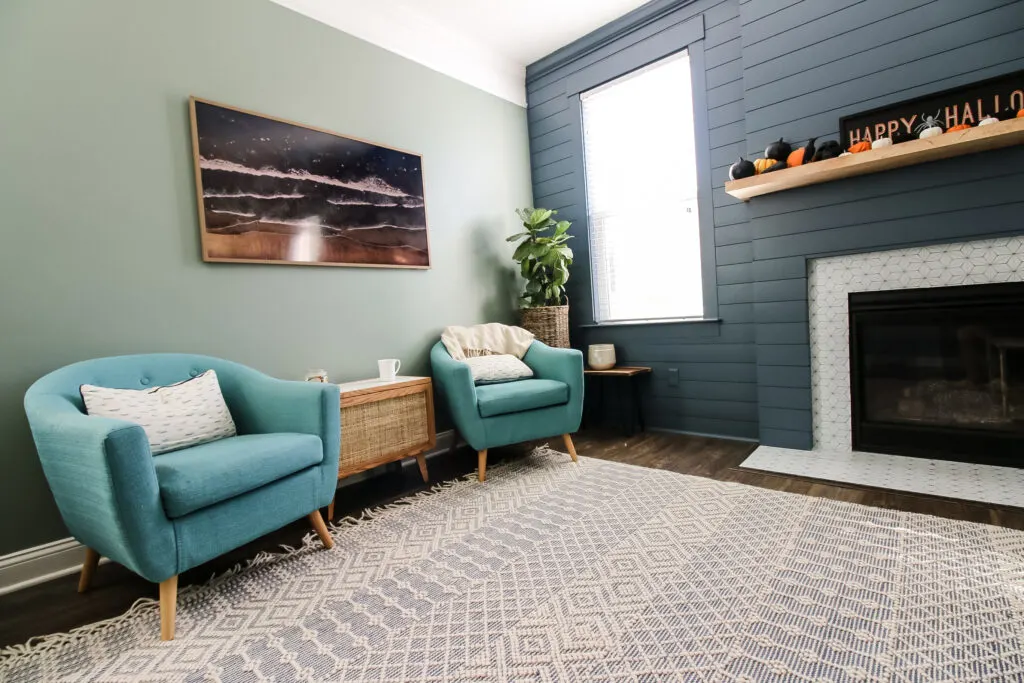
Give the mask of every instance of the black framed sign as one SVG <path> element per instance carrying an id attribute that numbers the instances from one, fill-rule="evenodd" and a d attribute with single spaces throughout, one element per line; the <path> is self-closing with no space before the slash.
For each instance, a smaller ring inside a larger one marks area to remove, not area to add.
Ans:
<path id="1" fill-rule="evenodd" d="M 1017 111 L 1024 109 L 1024 69 L 1013 73 L 852 115 L 840 118 L 840 137 L 845 148 L 861 141 L 871 141 L 884 137 L 892 138 L 895 143 L 913 137 L 929 117 L 946 129 L 959 125 L 976 125 L 984 118 L 994 116 L 1006 110 Z"/>

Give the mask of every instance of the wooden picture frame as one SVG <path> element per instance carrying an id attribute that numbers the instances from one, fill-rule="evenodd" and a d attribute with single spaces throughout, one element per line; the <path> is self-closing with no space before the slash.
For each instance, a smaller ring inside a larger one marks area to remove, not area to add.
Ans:
<path id="1" fill-rule="evenodd" d="M 429 269 L 430 263 L 423 166 L 420 154 L 192 96 L 189 100 L 193 158 L 203 261 L 210 262 Z"/>

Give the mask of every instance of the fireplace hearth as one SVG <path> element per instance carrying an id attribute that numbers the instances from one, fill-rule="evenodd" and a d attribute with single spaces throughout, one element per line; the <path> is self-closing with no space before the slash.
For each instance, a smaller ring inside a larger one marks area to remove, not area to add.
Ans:
<path id="1" fill-rule="evenodd" d="M 1024 467 L 1024 282 L 852 293 L 849 297 L 852 418 L 852 441 L 855 450 Z"/>

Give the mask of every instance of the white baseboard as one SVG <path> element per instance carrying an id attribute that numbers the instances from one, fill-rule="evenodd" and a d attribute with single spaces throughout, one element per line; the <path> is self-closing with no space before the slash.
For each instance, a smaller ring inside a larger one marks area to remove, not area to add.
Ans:
<path id="1" fill-rule="evenodd" d="M 84 547 L 73 538 L 67 538 L 30 548 L 0 557 L 0 595 L 10 593 L 40 583 L 79 571 L 84 560 Z"/>
<path id="2" fill-rule="evenodd" d="M 84 560 L 84 546 L 70 537 L 5 555 L 0 557 L 0 596 L 79 571 Z M 449 450 L 455 437 L 454 430 L 447 430 L 437 434 L 437 446 L 425 455 L 431 457 Z M 343 484 L 351 484 L 370 477 L 370 472 L 343 479 Z M 404 463 L 413 464 L 415 460 L 407 459 Z M 108 561 L 106 557 L 100 563 Z"/>

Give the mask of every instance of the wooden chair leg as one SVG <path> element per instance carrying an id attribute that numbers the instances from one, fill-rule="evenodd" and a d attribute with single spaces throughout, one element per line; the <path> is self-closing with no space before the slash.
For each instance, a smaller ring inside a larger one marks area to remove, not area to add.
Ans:
<path id="1" fill-rule="evenodd" d="M 84 561 L 82 567 L 78 589 L 78 593 L 84 593 L 90 588 L 93 575 L 97 567 L 100 557 L 97 551 L 87 547 Z"/>
<path id="2" fill-rule="evenodd" d="M 478 452 L 478 480 L 483 483 L 486 479 L 487 456 L 488 450 L 485 449 Z"/>
<path id="3" fill-rule="evenodd" d="M 161 640 L 166 641 L 174 640 L 175 634 L 176 607 L 178 576 L 176 575 L 164 581 L 159 584 L 159 595 L 161 631 Z"/>
<path id="4" fill-rule="evenodd" d="M 569 433 L 562 434 L 564 442 L 566 448 L 573 462 L 578 462 L 577 455 L 573 442 Z"/>
<path id="5" fill-rule="evenodd" d="M 420 473 L 422 478 L 425 483 L 429 483 L 429 475 L 424 453 L 420 453 L 415 456 L 416 458 Z"/>
<path id="6" fill-rule="evenodd" d="M 333 548 L 333 540 L 321 515 L 318 509 L 307 516 L 309 520 L 325 548 L 329 549 Z"/>
<path id="7" fill-rule="evenodd" d="M 335 496 L 331 501 L 328 506 L 327 515 L 329 521 L 333 521 L 335 512 L 336 493 Z"/>

